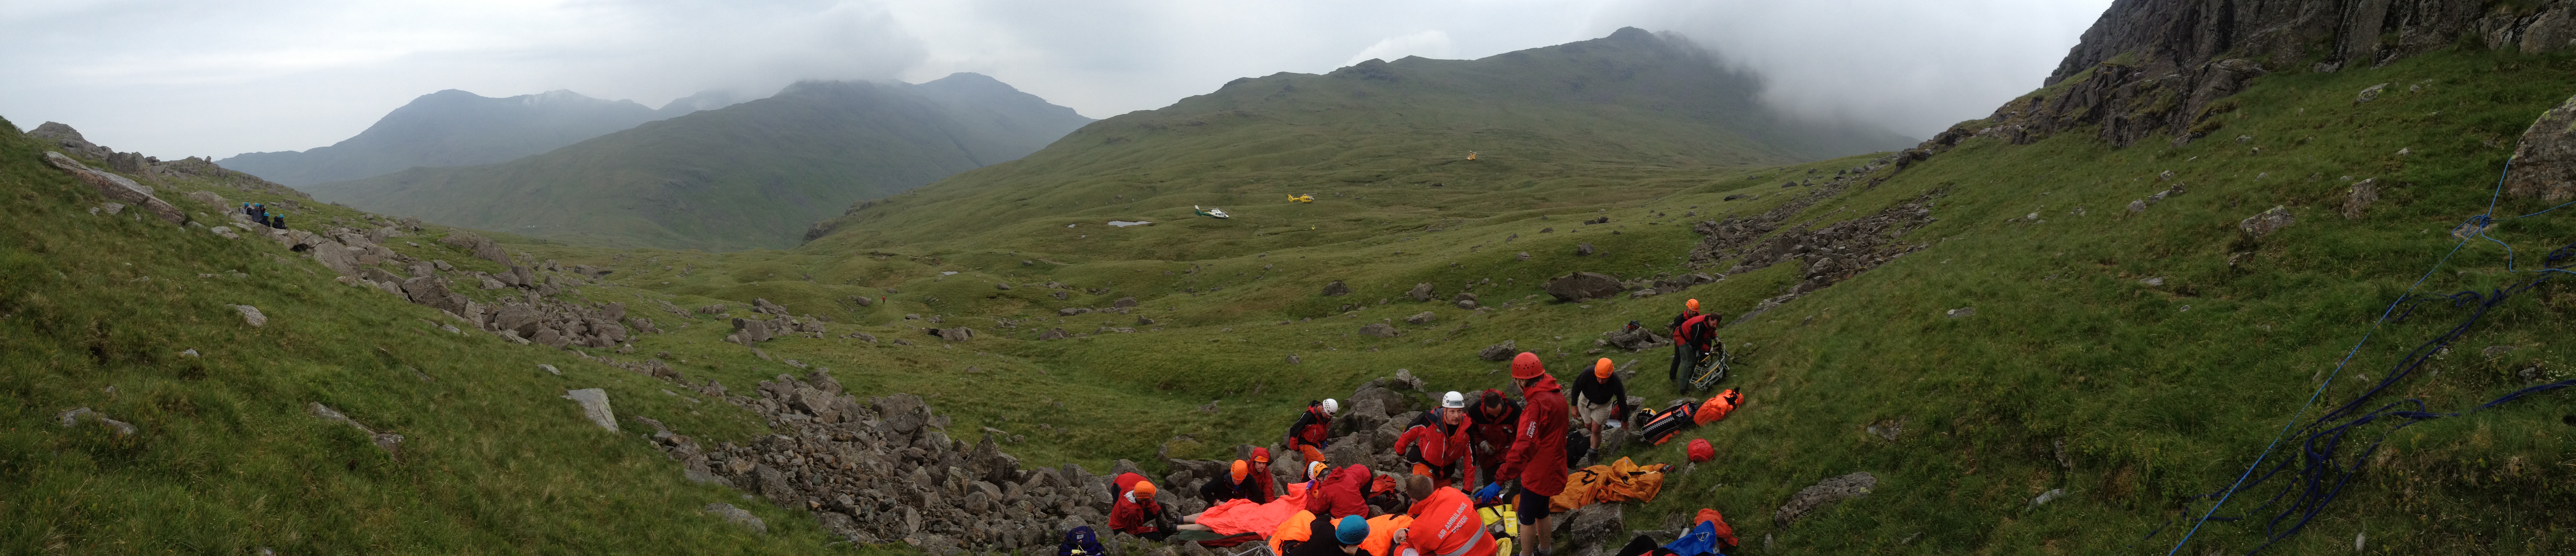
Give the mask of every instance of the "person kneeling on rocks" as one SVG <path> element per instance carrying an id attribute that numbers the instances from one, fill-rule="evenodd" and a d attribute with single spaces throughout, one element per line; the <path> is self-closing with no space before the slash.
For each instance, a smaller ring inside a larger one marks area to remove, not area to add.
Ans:
<path id="1" fill-rule="evenodd" d="M 1406 492 L 1415 501 L 1406 512 L 1413 520 L 1411 526 L 1393 532 L 1393 544 L 1398 547 L 1393 556 L 1489 556 L 1495 553 L 1499 545 L 1486 530 L 1473 501 L 1461 490 L 1449 487 L 1436 487 L 1434 479 L 1415 474 L 1407 479 Z"/>
<path id="2" fill-rule="evenodd" d="M 1129 472 L 1118 475 L 1113 482 L 1120 493 L 1113 502 L 1107 525 L 1113 530 L 1155 541 L 1160 541 L 1171 534 L 1164 525 L 1168 522 L 1163 517 L 1164 507 L 1155 501 L 1156 487 L 1139 474 Z"/>
<path id="3" fill-rule="evenodd" d="M 1326 459 L 1321 450 L 1330 444 L 1329 435 L 1331 420 L 1339 408 L 1335 399 L 1325 399 L 1310 404 L 1300 418 L 1290 426 L 1281 444 L 1289 450 L 1301 452 L 1307 462 L 1320 462 Z"/>

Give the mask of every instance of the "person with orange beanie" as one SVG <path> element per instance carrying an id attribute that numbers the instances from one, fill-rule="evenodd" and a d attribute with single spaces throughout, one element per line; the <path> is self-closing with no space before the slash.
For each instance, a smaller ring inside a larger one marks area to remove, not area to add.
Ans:
<path id="1" fill-rule="evenodd" d="M 1603 426 L 1619 419 L 1627 407 L 1626 396 L 1623 381 L 1617 377 L 1612 359 L 1600 358 L 1591 371 L 1577 376 L 1572 387 L 1572 403 L 1575 410 L 1574 419 L 1586 427 L 1590 441 L 1588 452 L 1599 450 Z"/>
<path id="2" fill-rule="evenodd" d="M 1435 486 L 1435 482 L 1427 477 L 1414 476 L 1409 478 L 1406 487 L 1408 496 L 1415 501 L 1406 512 L 1414 519 L 1409 526 L 1394 533 L 1395 556 L 1492 556 L 1500 545 L 1486 529 L 1473 501 L 1463 492 L 1455 488 Z"/>
<path id="3" fill-rule="evenodd" d="M 1153 540 L 1159 541 L 1170 534 L 1167 520 L 1164 516 L 1164 507 L 1154 500 L 1157 487 L 1136 472 L 1120 473 L 1112 480 L 1117 491 L 1107 523 L 1110 529 Z"/>
<path id="4" fill-rule="evenodd" d="M 1519 488 L 1516 512 L 1523 531 L 1550 531 L 1549 498 L 1563 492 L 1567 478 L 1566 447 L 1570 408 L 1558 382 L 1547 373 L 1534 353 L 1524 352 L 1515 357 L 1512 367 L 1513 386 L 1523 392 L 1523 407 L 1514 442 L 1506 454 L 1497 479 L 1517 480 Z M 1534 542 L 1523 543 L 1522 555 L 1541 556 L 1553 545 L 1550 536 L 1532 535 Z"/>

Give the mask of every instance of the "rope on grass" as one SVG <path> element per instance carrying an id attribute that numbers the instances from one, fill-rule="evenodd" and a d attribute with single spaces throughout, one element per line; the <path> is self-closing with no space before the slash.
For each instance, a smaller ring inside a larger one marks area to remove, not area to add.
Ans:
<path id="1" fill-rule="evenodd" d="M 2244 516 L 2217 517 L 2216 512 L 2238 493 L 2253 489 L 2286 472 L 2291 478 L 2249 514 L 2278 506 L 2280 510 L 2265 522 L 2265 542 L 2246 553 L 2252 555 L 2303 530 L 2357 477 L 2363 464 L 2394 432 L 2426 421 L 2489 409 L 2532 394 L 2576 386 L 2576 379 L 2523 388 L 2459 414 L 2426 412 L 2422 400 L 2410 398 L 2359 413 L 2364 404 L 2408 376 L 2469 332 L 2490 310 L 2514 295 L 2536 287 L 2559 274 L 2576 274 L 2565 267 L 2576 262 L 2576 242 L 2549 252 L 2532 279 L 2485 294 L 2473 291 L 2419 298 L 2413 294 L 2473 238 L 2487 239 L 2506 247 L 2507 272 L 2525 272 L 2515 267 L 2511 245 L 2486 235 L 2498 222 L 2492 215 L 2512 165 L 2509 159 L 2498 179 L 2486 212 L 2467 219 L 2458 229 L 2471 230 L 2445 254 L 2384 311 L 2294 415 L 2303 414 L 2315 404 L 2353 358 L 2387 322 L 2404 320 L 2423 304 L 2446 300 L 2454 308 L 2472 308 L 2459 324 L 2414 349 L 2370 389 L 2302 426 L 2295 416 L 2231 485 L 2216 492 L 2185 498 L 2186 507 L 2192 499 L 2217 499 L 2167 553 L 2176 555 L 2208 521 L 2238 521 Z M 2350 433 L 2386 418 L 2405 421 L 2382 433 L 2345 464 L 2340 454 Z M 2269 469 L 2256 476 L 2284 438 L 2301 437 L 2298 458 L 2273 461 Z M 2569 206 L 2572 202 L 2505 220 L 2534 217 Z M 2170 520 L 2149 531 L 2139 542 L 2152 538 L 2174 522 Z"/>

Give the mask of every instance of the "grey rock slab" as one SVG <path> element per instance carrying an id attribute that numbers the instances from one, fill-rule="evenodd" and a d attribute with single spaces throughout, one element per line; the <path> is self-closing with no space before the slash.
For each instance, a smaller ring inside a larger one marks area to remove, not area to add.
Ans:
<path id="1" fill-rule="evenodd" d="M 702 512 L 716 515 L 730 522 L 735 523 L 759 533 L 766 533 L 766 526 L 764 521 L 746 510 L 724 503 L 711 503 L 703 508 Z"/>
<path id="2" fill-rule="evenodd" d="M 581 406 L 585 417 L 609 431 L 614 432 L 618 430 L 608 397 L 604 389 L 590 388 L 591 389 L 569 390 L 561 397 L 575 401 Z"/>
<path id="3" fill-rule="evenodd" d="M 254 327 L 263 327 L 268 321 L 267 317 L 259 311 L 256 307 L 248 305 L 232 305 L 242 316 L 247 324 Z"/>

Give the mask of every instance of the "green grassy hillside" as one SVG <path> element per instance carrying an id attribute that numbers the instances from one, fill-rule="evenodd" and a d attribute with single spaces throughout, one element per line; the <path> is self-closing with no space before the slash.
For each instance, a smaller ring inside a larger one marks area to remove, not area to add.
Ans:
<path id="1" fill-rule="evenodd" d="M 630 422 L 625 434 L 603 431 L 560 395 L 567 389 L 604 388 L 620 418 L 650 416 L 718 442 L 758 437 L 759 418 L 728 404 L 695 404 L 660 393 L 667 384 L 562 352 L 514 345 L 488 334 L 449 333 L 447 317 L 374 289 L 338 284 L 331 272 L 268 239 L 224 239 L 208 231 L 230 209 L 189 200 L 182 193 L 209 190 L 236 202 L 286 200 L 188 179 L 157 180 L 160 194 L 206 224 L 179 228 L 130 209 L 116 215 L 91 213 L 106 200 L 38 159 L 44 145 L 0 122 L 0 184 L 20 213 L 0 228 L 0 386 L 0 505 L 0 552 L 19 554 L 250 553 L 269 547 L 279 554 L 716 553 L 811 553 L 832 539 L 809 518 L 681 479 L 680 464 L 646 447 Z M 360 431 L 306 412 L 318 402 L 382 432 L 403 435 L 398 456 L 379 449 Z M 753 533 L 698 510 L 717 501 L 748 508 L 767 520 L 770 534 Z M 66 429 L 57 415 L 85 407 L 136 427 L 124 436 L 90 419 Z M 320 206 L 294 214 L 291 223 L 362 217 L 347 208 Z M 428 258 L 478 262 L 441 249 L 392 242 L 396 249 Z M 232 305 L 255 305 L 269 320 L 250 327 Z"/>
<path id="2" fill-rule="evenodd" d="M 2436 269 L 2418 293 L 2474 292 L 2529 278 L 2530 259 L 2571 237 L 2560 216 L 2514 220 L 2494 232 L 2525 256 L 2521 273 L 2505 273 L 2502 247 L 2475 241 L 2441 266 L 2454 223 L 2484 211 L 2496 172 L 2529 121 L 2576 90 L 2566 58 L 2442 52 L 2369 70 L 2262 77 L 2218 120 L 2221 131 L 2187 146 L 2110 149 L 2079 129 L 2023 146 L 1983 137 L 1892 174 L 1883 170 L 1785 217 L 1785 230 L 1813 230 L 1929 196 L 1931 223 L 1894 240 L 1927 247 L 1727 328 L 1725 335 L 1750 353 L 1732 386 L 1751 395 L 1747 410 L 1688 436 L 1712 439 L 1724 457 L 1669 480 L 1664 499 L 1631 510 L 1630 526 L 1647 530 L 1702 506 L 1726 511 L 1757 554 L 2119 552 L 2182 512 L 2186 497 L 2223 488 L 2299 410 L 2336 362 L 2428 267 Z M 675 295 L 783 299 L 926 344 L 912 313 L 978 328 L 978 340 L 930 347 L 790 339 L 762 346 L 769 354 L 881 371 L 868 386 L 937 396 L 962 422 L 1028 433 L 1033 460 L 1096 463 L 1112 458 L 1223 457 L 1234 443 L 1270 444 L 1303 403 L 1406 368 L 1438 390 L 1501 387 L 1500 364 L 1474 359 L 1476 349 L 1510 339 L 1562 370 L 1589 361 L 1596 337 L 1630 320 L 1658 323 L 1690 296 L 1734 316 L 1786 291 L 1805 274 L 1795 260 L 1665 296 L 1563 305 L 1538 296 L 1540 279 L 1582 269 L 1633 277 L 1690 271 L 1691 222 L 1760 213 L 1813 189 L 1780 187 L 1866 162 L 1841 160 L 1739 173 L 1607 178 L 1590 192 L 1440 213 L 1437 189 L 1369 190 L 1312 205 L 1245 205 L 1233 221 L 1179 218 L 1154 227 L 1111 229 L 1094 222 L 1123 215 L 1080 182 L 1022 193 L 1066 203 L 1009 208 L 1002 219 L 948 205 L 951 225 L 934 240 L 907 244 L 902 224 L 845 231 L 794 251 L 710 255 L 652 252 L 696 267 L 691 274 L 647 268 L 629 283 Z M 2544 395 L 2471 416 L 2434 421 L 2399 432 L 2315 523 L 2268 554 L 2344 553 L 2358 533 L 2371 553 L 2455 552 L 2544 553 L 2566 549 L 2558 513 L 2568 502 L 2564 414 L 2576 412 L 2562 395 Z M 2377 400 L 2420 398 L 2434 411 L 2458 411 L 2526 384 L 2521 369 L 2563 378 L 2570 292 L 2554 284 L 2504 303 L 2448 354 Z M 2380 329 L 2324 394 L 2319 409 L 2348 403 L 2403 355 L 2464 315 L 2438 303 Z M 1879 476 L 1877 491 L 1780 528 L 1768 518 L 1792 493 L 1823 478 L 1861 471 Z M 2193 550 L 2246 550 L 2260 544 L 2259 520 L 2207 525 Z M 2238 221 L 2284 205 L 2298 223 L 2258 241 L 2243 238 Z M 2379 201 L 2353 220 L 2339 215 L 2348 187 L 2365 178 L 2381 185 Z M 1130 296 L 1143 302 L 1133 315 L 1054 315 Z M 1371 322 L 1396 322 L 1406 335 L 1384 340 L 1355 334 Z M 1444 303 L 1417 303 L 1401 296 L 1416 283 L 1434 283 Z M 1137 330 L 1038 342 L 1039 331 L 1098 332 L 1103 325 Z M 1470 290 L 1495 310 L 1461 311 L 1444 300 Z M 2180 184 L 2185 191 L 2130 215 L 2125 206 Z M 1679 462 L 1676 444 L 1628 453 L 1646 460 Z M 1659 402 L 1675 394 L 1651 378 L 1631 390 Z M 2269 490 L 2241 497 L 2220 515 L 2245 515 Z M 1663 353 L 1602 353 L 1653 369 Z M 2547 209 L 2539 200 L 2504 201 L 2498 215 Z M 2356 92 L 2395 82 L 2376 102 L 2355 103 Z M 1317 293 L 1335 279 L 1357 290 L 1345 298 Z M 1178 169 L 1136 159 L 1136 176 Z M 1352 168 L 1410 159 L 1349 157 Z M 1702 272 L 1734 267 L 1724 258 L 1697 261 Z M 1400 323 L 1423 310 L 1438 318 L 1427 326 Z M 2067 496 L 2034 507 L 2038 494 L 2059 488 Z M 1893 441 L 1865 429 L 1894 424 Z M 860 308 L 857 295 L 892 301 Z M 2172 529 L 2137 546 L 2177 539 Z"/>
<path id="3" fill-rule="evenodd" d="M 796 245 L 811 224 L 856 200 L 887 195 L 959 172 L 1025 155 L 1091 120 L 979 74 L 959 74 L 919 85 L 858 82 L 800 82 L 770 98 L 649 123 L 526 158 L 485 166 L 415 168 L 372 178 L 302 187 L 319 198 L 377 212 L 421 217 L 431 221 L 602 246 L 729 250 Z"/>
<path id="4" fill-rule="evenodd" d="M 2442 52 L 2344 73 L 2278 73 L 2255 79 L 2201 141 L 2112 149 L 2081 128 L 2022 145 L 1980 137 L 1923 161 L 1835 180 L 1868 156 L 1782 166 L 1591 162 L 1596 151 L 1464 157 L 1329 146 L 1330 125 L 1278 152 L 1306 153 L 1253 175 L 1317 189 L 1276 191 L 1232 172 L 1253 133 L 1193 138 L 1190 126 L 1107 133 L 1162 112 L 1104 121 L 1048 149 L 1125 136 L 1137 147 L 1001 164 L 859 211 L 835 234 L 788 251 L 610 250 L 516 239 L 511 250 L 615 272 L 566 296 L 686 307 L 759 298 L 834 320 L 832 334 L 735 346 L 716 316 L 689 314 L 634 342 L 684 373 L 740 386 L 788 371 L 783 359 L 832 368 L 854 394 L 919 393 L 967 432 L 990 428 L 1026 438 L 1004 449 L 1038 466 L 1228 457 L 1237 443 L 1271 444 L 1304 403 L 1406 370 L 1437 391 L 1502 387 L 1502 366 L 1474 353 L 1508 339 L 1564 376 L 1597 356 L 1638 363 L 1631 392 L 1658 403 L 1678 395 L 1659 380 L 1664 352 L 1626 353 L 1594 341 L 1631 320 L 1659 324 L 1687 297 L 1736 316 L 1794 289 L 1815 270 L 1794 259 L 1662 296 L 1557 303 L 1540 292 L 1541 281 L 1581 269 L 1632 278 L 1735 269 L 1735 250 L 1693 260 L 1700 222 L 1778 214 L 1774 240 L 1922 202 L 1929 222 L 1886 241 L 1885 263 L 1726 328 L 1749 404 L 1727 420 L 1684 434 L 1714 442 L 1721 459 L 1669 477 L 1657 501 L 1626 507 L 1629 528 L 1654 531 L 1702 507 L 1725 511 L 1751 554 L 2072 554 L 2162 552 L 2191 497 L 2227 486 L 2285 425 L 2354 400 L 2411 349 L 2459 322 L 2467 310 L 2433 302 L 2374 330 L 2374 320 L 2401 295 L 2481 291 L 2528 279 L 2536 257 L 2576 237 L 2563 212 L 2508 221 L 2489 232 L 2522 257 L 2509 273 L 2503 245 L 2448 236 L 2453 225 L 2487 210 L 2496 173 L 2531 119 L 2576 92 L 2576 59 L 2483 52 Z M 95 200 L 30 162 L 7 163 L 47 216 L 17 224 L 6 332 L 40 347 L 7 354 L 15 424 L 4 501 L 33 515 L 10 542 L 116 552 L 103 532 L 150 531 L 160 546 L 263 546 L 276 526 L 164 532 L 193 516 L 258 525 L 251 508 L 295 507 L 298 539 L 327 548 L 410 541 L 422 552 L 498 551 L 599 528 L 706 527 L 649 539 L 693 552 L 728 533 L 689 511 L 726 494 L 681 484 L 676 466 L 585 426 L 559 390 L 598 384 L 687 434 L 720 439 L 759 435 L 760 426 L 710 404 L 692 415 L 638 377 L 486 337 L 433 334 L 416 309 L 265 262 L 245 246 L 77 212 Z M 2313 523 L 2266 554 L 2375 554 L 2569 552 L 2568 399 L 2562 391 L 2397 431 Z M 2461 411 L 2537 380 L 2564 379 L 2575 294 L 2562 281 L 2508 298 L 2446 353 L 2365 406 L 2415 397 L 2437 412 Z M 298 413 L 311 400 L 422 439 L 437 463 L 348 462 L 368 446 Z M 2188 553 L 2243 552 L 2262 544 L 2263 490 L 2243 495 L 2198 533 Z M 1878 477 L 1874 491 L 1779 526 L 1771 515 L 1801 487 L 1860 470 Z M 52 412 L 85 405 L 173 436 L 134 441 L 51 425 Z M 224 302 L 291 306 L 264 330 L 239 329 Z M 198 267 L 277 271 L 265 282 L 171 282 Z M 2239 222 L 2279 205 L 2297 222 L 2259 240 L 2239 232 Z M 2370 179 L 2379 199 L 2352 219 L 2340 214 L 2350 186 Z M 1223 221 L 1179 215 L 1195 199 L 1216 199 L 1243 216 Z M 793 530 L 742 552 L 811 548 L 822 541 Z M 373 497 L 291 498 L 324 478 Z M 1643 461 L 1682 462 L 1679 443 L 1623 451 Z M 2549 208 L 2537 199 L 2500 199 L 2494 213 L 2513 216 Z M 1244 204 L 1289 192 L 1318 194 L 1316 204 Z M 974 340 L 942 342 L 925 328 L 974 327 Z M 1140 301 L 1128 314 L 1060 310 L 1107 307 L 1127 296 Z M 1141 215 L 1161 225 L 1114 229 L 1099 221 Z M 570 379 L 520 371 L 539 361 L 565 367 Z M 2180 186 L 2182 192 L 2131 214 L 2128 204 Z M 1433 283 L 1439 302 L 1413 302 L 1404 292 Z M 812 522 L 763 506 L 774 527 Z M 1393 339 L 1358 334 L 1369 322 L 1395 325 Z M 1446 303 L 1460 291 L 1479 295 L 1478 311 Z M 184 342 L 209 355 L 183 360 L 166 354 Z M 977 190 L 1027 196 L 974 205 Z M 596 479 L 579 473 L 621 465 L 641 469 Z M 627 502 L 568 506 L 583 495 Z M 1415 141 L 1395 132 L 1351 141 Z M 2325 382 L 2365 333 L 2371 340 Z M 2391 83 L 2370 103 L 2355 93 Z M 1336 280 L 1352 295 L 1321 295 Z"/>
<path id="5" fill-rule="evenodd" d="M 224 166 L 293 187 L 378 176 L 417 166 L 452 166 L 493 164 L 543 152 L 676 114 L 654 110 L 632 101 L 595 99 L 566 90 L 501 98 L 484 97 L 453 88 L 421 96 L 394 110 L 360 133 L 336 144 L 300 151 L 242 153 L 219 161 Z"/>
<path id="6" fill-rule="evenodd" d="M 1705 52 L 1681 40 L 1628 27 L 1608 37 L 1469 60 L 1373 60 L 1322 75 L 1284 73 L 1240 80 L 1165 108 L 1117 116 L 1087 127 L 1026 158 L 965 173 L 915 191 L 852 207 L 820 245 L 835 250 L 956 244 L 964 236 L 980 246 L 1181 260 L 1288 247 L 1336 244 L 1452 219 L 1642 199 L 1750 169 L 1900 148 L 1913 142 L 1890 133 L 1796 120 L 1771 111 L 1756 101 L 1757 78 L 1721 69 Z M 1141 228 L 1105 233 L 1096 227 L 1109 220 L 1188 221 L 1194 205 L 1222 206 L 1237 216 L 1220 235 L 1201 229 Z M 1312 205 L 1284 200 L 1312 194 Z"/>

